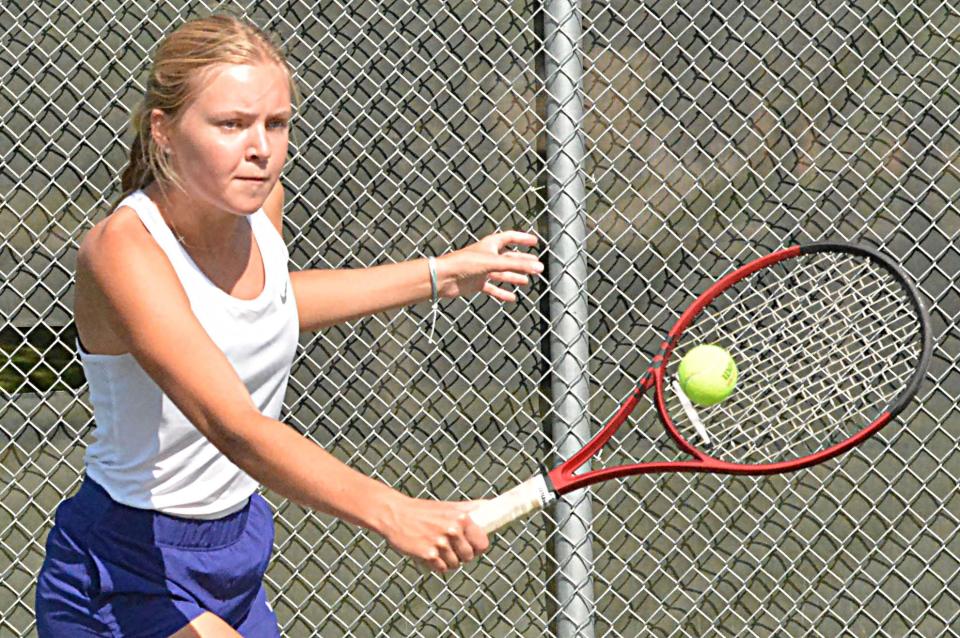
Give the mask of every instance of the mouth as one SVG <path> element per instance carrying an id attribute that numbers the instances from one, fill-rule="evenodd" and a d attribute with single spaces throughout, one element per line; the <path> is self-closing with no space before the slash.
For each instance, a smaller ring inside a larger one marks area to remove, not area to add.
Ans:
<path id="1" fill-rule="evenodd" d="M 241 181 L 256 182 L 260 183 L 268 181 L 266 177 L 237 177 L 236 179 Z"/>

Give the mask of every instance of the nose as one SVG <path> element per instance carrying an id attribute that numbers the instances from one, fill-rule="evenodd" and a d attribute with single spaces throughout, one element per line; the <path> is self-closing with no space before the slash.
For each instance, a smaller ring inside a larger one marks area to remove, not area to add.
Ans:
<path id="1" fill-rule="evenodd" d="M 250 129 L 250 137 L 248 143 L 247 156 L 249 160 L 264 159 L 268 159 L 271 151 L 268 140 L 265 128 L 264 126 L 255 126 Z"/>

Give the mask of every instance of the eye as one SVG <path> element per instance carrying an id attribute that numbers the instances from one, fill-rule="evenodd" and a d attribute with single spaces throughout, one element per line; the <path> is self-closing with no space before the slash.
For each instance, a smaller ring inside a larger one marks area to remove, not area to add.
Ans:
<path id="1" fill-rule="evenodd" d="M 289 125 L 289 121 L 285 119 L 278 119 L 270 122 L 269 124 L 270 128 L 279 129 L 286 129 Z"/>
<path id="2" fill-rule="evenodd" d="M 225 120 L 218 123 L 218 125 L 222 128 L 230 130 L 235 129 L 240 127 L 240 122 L 237 120 Z"/>

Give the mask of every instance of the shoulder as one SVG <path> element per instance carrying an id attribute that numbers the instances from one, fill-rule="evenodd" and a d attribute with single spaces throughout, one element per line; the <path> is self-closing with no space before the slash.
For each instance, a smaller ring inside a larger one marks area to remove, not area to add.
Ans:
<path id="1" fill-rule="evenodd" d="M 278 180 L 271 192 L 263 204 L 263 210 L 279 234 L 283 237 L 282 219 L 284 200 L 284 190 L 281 182 Z"/>
<path id="2" fill-rule="evenodd" d="M 143 294 L 145 285 L 149 284 L 152 296 L 170 288 L 184 294 L 176 273 L 166 254 L 150 233 L 132 208 L 121 206 L 105 219 L 97 223 L 86 235 L 80 245 L 77 255 L 77 281 L 84 280 L 93 286 L 85 286 L 86 291 L 98 290 L 100 294 L 108 298 L 116 298 L 122 295 Z"/>
<path id="3" fill-rule="evenodd" d="M 84 237 L 80 244 L 77 256 L 78 269 L 89 270 L 112 266 L 140 256 L 148 260 L 152 257 L 160 257 L 163 253 L 154 241 L 134 210 L 126 206 L 120 206 L 110 215 L 96 224 Z"/>
<path id="4" fill-rule="evenodd" d="M 130 343 L 122 326 L 124 316 L 130 313 L 143 297 L 156 301 L 164 301 L 171 306 L 186 295 L 178 287 L 178 281 L 172 267 L 161 249 L 152 238 L 133 209 L 121 206 L 86 233 L 79 247 L 76 264 L 76 284 L 74 304 L 75 319 L 80 338 L 88 351 L 101 354 L 122 354 L 130 351 Z M 149 285 L 150 295 L 142 295 Z"/>

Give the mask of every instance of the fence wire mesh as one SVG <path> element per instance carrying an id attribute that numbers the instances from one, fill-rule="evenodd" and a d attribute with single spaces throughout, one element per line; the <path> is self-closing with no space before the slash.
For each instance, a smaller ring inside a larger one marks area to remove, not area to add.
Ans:
<path id="1" fill-rule="evenodd" d="M 583 118 L 573 124 L 583 144 L 585 200 L 576 202 L 585 229 L 589 404 L 584 406 L 595 428 L 620 404 L 679 310 L 711 281 L 737 263 L 796 241 L 839 238 L 877 245 L 913 275 L 930 307 L 936 342 L 933 365 L 919 395 L 895 424 L 841 459 L 794 474 L 774 477 L 654 476 L 596 487 L 588 536 L 565 540 L 592 548 L 590 617 L 572 618 L 556 593 L 563 522 L 548 511 L 502 533 L 486 557 L 446 577 L 423 574 L 374 536 L 266 493 L 275 506 L 276 552 L 266 579 L 285 636 L 538 636 L 555 634 L 565 619 L 603 636 L 957 636 L 960 623 L 960 457 L 956 440 L 960 386 L 960 286 L 960 14 L 950 2 L 892 0 L 810 1 L 584 1 L 557 19 L 578 21 Z M 544 237 L 558 197 L 549 196 L 548 148 L 559 141 L 548 126 L 549 69 L 563 68 L 545 46 L 545 16 L 557 3 L 480 1 L 190 2 L 9 2 L 0 5 L 0 298 L 2 410 L 0 414 L 0 635 L 34 636 L 34 585 L 55 506 L 80 485 L 83 449 L 95 427 L 72 338 L 72 275 L 79 240 L 114 199 L 131 137 L 125 126 L 158 38 L 185 19 L 224 8 L 246 15 L 282 39 L 303 93 L 287 167 L 284 230 L 294 269 L 366 266 L 444 252 L 499 228 L 529 229 Z M 555 450 L 556 397 L 552 391 L 550 291 L 565 275 L 564 256 L 553 254 L 556 266 L 509 307 L 479 298 L 443 303 L 435 346 L 426 340 L 427 307 L 416 307 L 302 336 L 286 403 L 286 420 L 344 461 L 416 497 L 485 498 L 530 476 Z M 676 458 L 648 409 L 639 408 L 615 453 L 603 454 L 602 463 Z"/>

